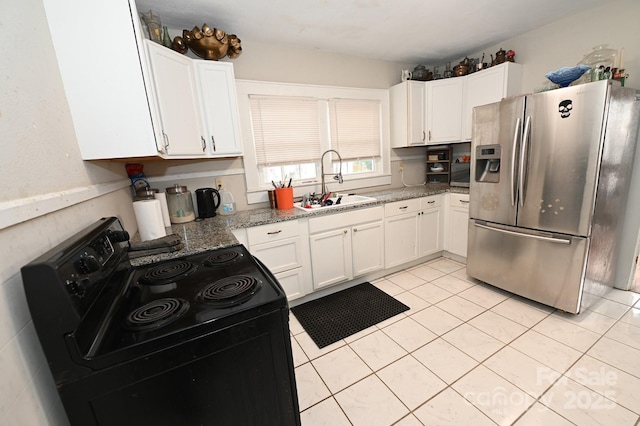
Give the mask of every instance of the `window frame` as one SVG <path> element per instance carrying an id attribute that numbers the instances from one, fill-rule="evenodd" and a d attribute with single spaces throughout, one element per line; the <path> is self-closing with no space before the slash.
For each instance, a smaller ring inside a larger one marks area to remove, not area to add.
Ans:
<path id="1" fill-rule="evenodd" d="M 322 152 L 331 148 L 330 141 L 328 115 L 320 113 L 324 107 L 328 108 L 328 100 L 334 98 L 373 100 L 380 101 L 381 115 L 381 170 L 372 176 L 370 173 L 363 176 L 357 174 L 346 177 L 344 183 L 339 186 L 339 192 L 343 192 L 369 187 L 391 184 L 390 159 L 389 95 L 388 90 L 380 89 L 369 89 L 311 85 L 245 80 L 236 80 L 242 139 L 244 148 L 244 166 L 248 203 L 251 204 L 269 201 L 266 192 L 271 186 L 261 182 L 259 169 L 257 165 L 250 111 L 249 95 L 295 96 L 312 97 L 327 101 L 324 106 L 319 105 L 319 111 Z M 321 178 L 318 173 L 317 178 L 310 183 L 302 183 L 298 182 L 294 185 L 294 196 L 301 196 L 307 192 L 320 192 Z M 325 158 L 325 170 L 332 170 L 328 154 Z M 335 189 L 338 184 L 327 181 L 331 189 Z"/>

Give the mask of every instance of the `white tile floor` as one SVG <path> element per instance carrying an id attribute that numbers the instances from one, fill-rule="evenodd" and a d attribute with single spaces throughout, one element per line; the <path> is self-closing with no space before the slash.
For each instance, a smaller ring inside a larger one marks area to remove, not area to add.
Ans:
<path id="1" fill-rule="evenodd" d="M 290 325 L 302 424 L 306 426 L 325 425 L 520 425 L 639 425 L 640 419 L 640 294 L 614 290 L 604 298 L 596 298 L 593 307 L 577 316 L 566 314 L 475 281 L 466 275 L 464 265 L 441 258 L 376 281 L 372 283 L 409 306 L 411 310 L 320 350 L 292 315 Z"/>

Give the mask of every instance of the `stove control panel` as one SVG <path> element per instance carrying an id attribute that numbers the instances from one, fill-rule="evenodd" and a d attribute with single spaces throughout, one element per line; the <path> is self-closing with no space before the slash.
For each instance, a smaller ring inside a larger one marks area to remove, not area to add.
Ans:
<path id="1" fill-rule="evenodd" d="M 30 308 L 38 311 L 40 320 L 48 324 L 66 324 L 63 331 L 67 332 L 89 311 L 110 281 L 111 277 L 120 271 L 126 271 L 130 266 L 127 260 L 128 242 L 129 236 L 118 219 L 114 217 L 107 217 L 99 220 L 53 248 L 22 268 L 23 281 Z M 73 309 L 63 312 L 59 311 L 60 306 L 66 306 L 70 303 Z"/>

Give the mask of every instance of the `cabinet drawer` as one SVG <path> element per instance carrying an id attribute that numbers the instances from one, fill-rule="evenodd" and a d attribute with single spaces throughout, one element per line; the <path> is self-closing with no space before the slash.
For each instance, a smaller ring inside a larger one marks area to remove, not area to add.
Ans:
<path id="1" fill-rule="evenodd" d="M 385 217 L 390 217 L 402 214 L 413 212 L 417 212 L 420 208 L 420 199 L 416 198 L 402 201 L 394 202 L 385 204 Z"/>
<path id="2" fill-rule="evenodd" d="M 299 235 L 299 225 L 297 220 L 292 221 L 288 221 L 252 227 L 247 229 L 247 237 L 249 245 L 251 246 L 271 241 L 276 241 L 294 237 Z"/>
<path id="3" fill-rule="evenodd" d="M 449 203 L 451 207 L 458 208 L 467 209 L 468 211 L 469 203 L 469 195 L 467 194 L 461 194 L 451 193 L 449 194 L 450 198 Z"/>
<path id="4" fill-rule="evenodd" d="M 284 290 L 288 300 L 290 301 L 298 298 L 304 296 L 304 275 L 301 267 L 295 269 L 275 274 L 276 278 Z"/>
<path id="5" fill-rule="evenodd" d="M 436 196 L 432 196 L 424 197 L 420 199 L 421 203 L 421 209 L 423 210 L 433 208 L 437 208 L 441 206 L 442 204 L 442 195 L 434 195 Z"/>
<path id="6" fill-rule="evenodd" d="M 303 266 L 300 245 L 300 237 L 293 237 L 288 239 L 264 243 L 256 245 L 251 245 L 249 248 L 250 253 L 264 263 L 273 274 Z"/>
<path id="7" fill-rule="evenodd" d="M 356 210 L 328 215 L 309 219 L 309 232 L 312 234 L 349 226 L 376 221 L 382 220 L 383 216 L 383 208 L 381 207 L 376 207 Z"/>

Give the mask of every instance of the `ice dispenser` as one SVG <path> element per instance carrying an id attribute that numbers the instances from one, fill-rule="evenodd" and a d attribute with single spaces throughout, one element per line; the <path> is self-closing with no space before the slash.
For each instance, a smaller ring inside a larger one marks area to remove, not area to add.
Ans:
<path id="1" fill-rule="evenodd" d="M 475 156 L 475 178 L 476 182 L 481 182 L 498 183 L 500 180 L 501 152 L 501 145 L 480 145 L 476 147 Z"/>

